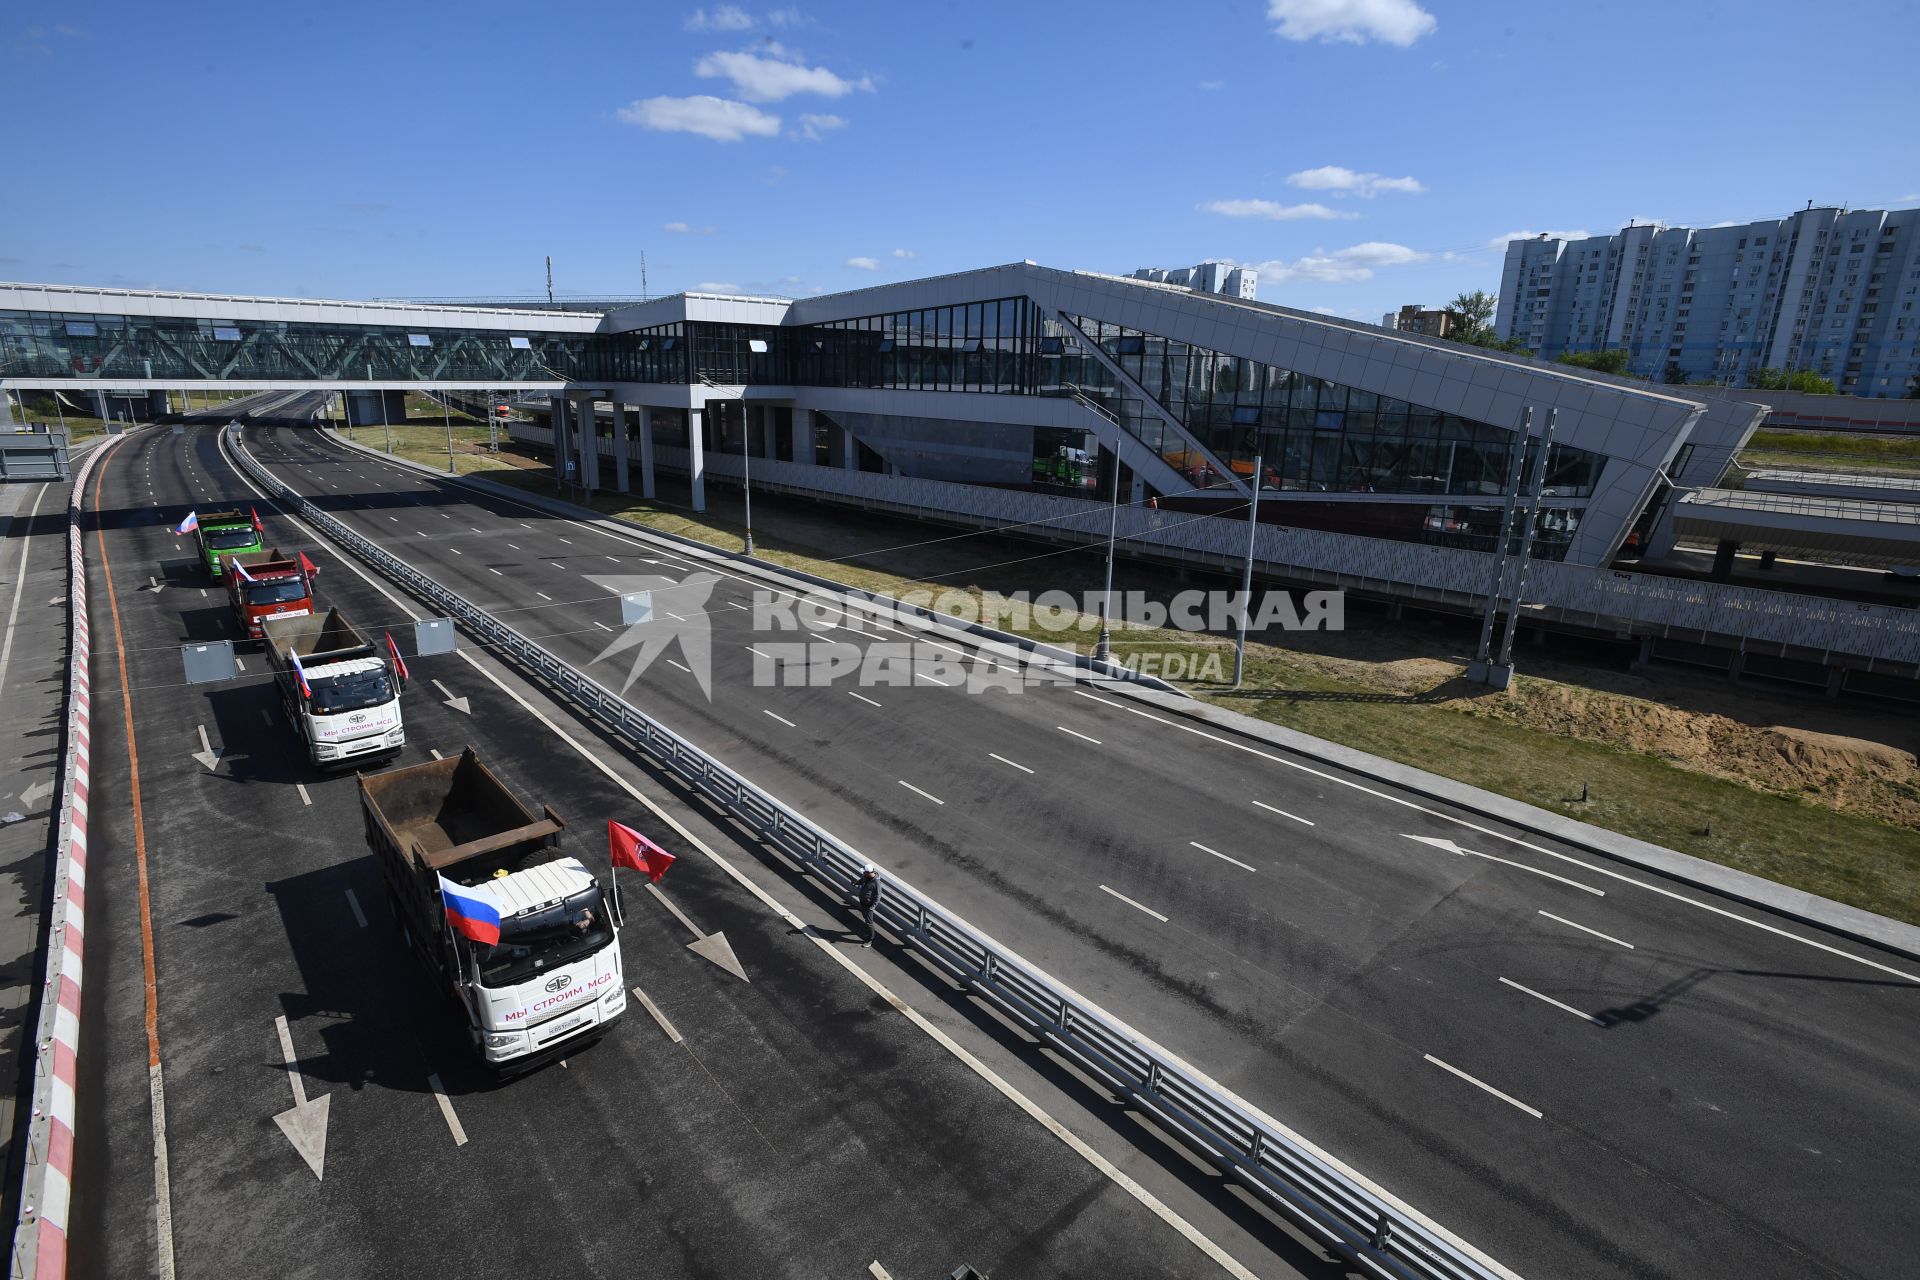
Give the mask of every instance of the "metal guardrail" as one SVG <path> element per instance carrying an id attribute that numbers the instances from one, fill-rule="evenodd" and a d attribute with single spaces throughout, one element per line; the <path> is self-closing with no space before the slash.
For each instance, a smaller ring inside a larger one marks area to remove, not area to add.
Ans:
<path id="1" fill-rule="evenodd" d="M 876 913 L 884 926 L 966 988 L 984 999 L 1168 1129 L 1286 1217 L 1369 1275 L 1406 1280 L 1513 1280 L 1513 1273 L 1372 1185 L 1269 1117 L 908 886 L 894 880 Z M 362 560 L 456 620 L 476 639 L 514 660 L 694 788 L 716 800 L 766 842 L 801 863 L 837 892 L 849 892 L 866 858 L 802 815 L 543 648 L 420 571 L 356 533 L 284 484 L 246 451 L 231 427 L 226 432 L 242 468 L 272 496 Z"/>

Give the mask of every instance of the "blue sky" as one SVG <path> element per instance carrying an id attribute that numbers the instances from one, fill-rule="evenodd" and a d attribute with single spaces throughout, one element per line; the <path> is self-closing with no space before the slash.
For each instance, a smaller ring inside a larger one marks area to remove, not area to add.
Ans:
<path id="1" fill-rule="evenodd" d="M 0 145 L 0 279 L 339 297 L 539 294 L 548 253 L 559 292 L 639 293 L 643 251 L 654 293 L 713 285 L 798 296 L 1015 260 L 1117 272 L 1220 258 L 1261 265 L 1263 300 L 1371 319 L 1408 301 L 1437 305 L 1466 287 L 1497 291 L 1501 237 L 1517 231 L 1613 231 L 1631 218 L 1688 225 L 1779 216 L 1812 201 L 1867 207 L 1920 204 L 1920 144 L 1911 90 L 1920 14 L 1910 0 L 1693 2 L 1608 9 L 1554 0 L 1211 0 L 1180 7 L 938 0 L 920 4 L 503 4 L 163 5 L 12 3 L 0 17 L 9 123 Z"/>

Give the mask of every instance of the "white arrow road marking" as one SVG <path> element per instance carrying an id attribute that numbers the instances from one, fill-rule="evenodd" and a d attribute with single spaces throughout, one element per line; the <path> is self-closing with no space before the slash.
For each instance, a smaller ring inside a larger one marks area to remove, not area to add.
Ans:
<path id="1" fill-rule="evenodd" d="M 29 809 L 35 808 L 41 800 L 48 798 L 53 793 L 53 784 L 49 781 L 43 780 L 24 789 L 20 794 L 20 800 Z"/>
<path id="2" fill-rule="evenodd" d="M 329 1110 L 329 1097 L 324 1095 L 310 1102 L 306 1095 L 303 1079 L 295 1054 L 289 1028 L 285 1016 L 277 1016 L 275 1024 L 294 1098 L 294 1106 L 289 1110 L 275 1115 L 273 1119 L 291 1144 L 319 1180 L 323 1179 L 327 1122 Z"/>
<path id="3" fill-rule="evenodd" d="M 1525 864 L 1463 848 L 1453 841 L 1448 839 L 1414 835 L 1404 833 L 1407 838 L 1464 856 L 1478 857 L 1535 874 L 1599 896 L 1605 896 L 1605 891 Z"/>
<path id="4" fill-rule="evenodd" d="M 651 881 L 646 887 L 696 939 L 687 948 L 744 981 L 750 981 L 721 931 L 706 935 Z"/>
<path id="5" fill-rule="evenodd" d="M 150 585 L 148 589 L 156 594 L 164 589 L 164 584 L 159 583 L 154 575 L 150 575 L 149 580 Z"/>
<path id="6" fill-rule="evenodd" d="M 210 772 L 216 771 L 218 762 L 223 753 L 223 749 L 217 750 L 210 746 L 204 725 L 196 725 L 201 751 L 192 754 L 192 758 L 201 763 Z"/>
<path id="7" fill-rule="evenodd" d="M 446 704 L 461 713 L 471 715 L 469 700 L 465 697 L 455 697 L 447 687 L 437 679 L 432 679 L 431 683 L 443 694 Z"/>

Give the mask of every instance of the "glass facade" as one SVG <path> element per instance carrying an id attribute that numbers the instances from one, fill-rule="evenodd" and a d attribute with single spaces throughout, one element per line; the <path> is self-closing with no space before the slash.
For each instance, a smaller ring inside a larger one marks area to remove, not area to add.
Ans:
<path id="1" fill-rule="evenodd" d="M 1243 478 L 1251 476 L 1255 455 L 1262 456 L 1266 487 L 1314 492 L 1492 496 L 1506 493 L 1513 434 L 1507 430 L 1294 372 L 1083 317 L 1074 318 L 1081 331 L 1192 434 Z M 1602 460 L 1599 455 L 1556 443 L 1550 455 L 1546 487 L 1551 497 L 1590 497 Z M 1117 381 L 1091 356 L 1074 359 L 1074 371 L 1092 384 L 1115 391 Z"/>
<path id="2" fill-rule="evenodd" d="M 593 336 L 423 327 L 419 324 L 375 326 L 32 312 L 0 312 L 0 377 L 70 378 L 91 380 L 148 379 L 179 381 L 234 379 L 333 380 L 481 381 L 504 385 L 519 381 L 551 381 L 580 366 Z"/>

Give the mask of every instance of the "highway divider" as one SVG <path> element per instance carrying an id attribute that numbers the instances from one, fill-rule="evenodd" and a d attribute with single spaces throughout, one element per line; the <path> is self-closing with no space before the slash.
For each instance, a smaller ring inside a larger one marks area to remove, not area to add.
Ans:
<path id="1" fill-rule="evenodd" d="M 1515 1274 L 1007 948 L 892 876 L 876 917 L 890 933 L 1162 1126 L 1282 1215 L 1367 1275 L 1398 1280 L 1517 1280 Z M 222 433 L 241 469 L 274 500 L 418 598 L 455 619 L 468 635 L 522 668 L 684 782 L 717 802 L 766 843 L 808 869 L 837 896 L 847 895 L 867 858 L 804 816 L 498 619 L 340 522 L 284 484 L 248 452 L 234 427 Z"/>
<path id="2" fill-rule="evenodd" d="M 27 1119 L 20 1203 L 10 1269 L 15 1280 L 58 1280 L 65 1275 L 72 1201 L 87 875 L 91 757 L 90 629 L 81 524 L 84 489 L 95 465 L 124 437 L 120 435 L 89 451 L 73 479 L 67 512 L 69 653 L 65 747 L 60 765 L 59 818 L 53 853 L 48 940 L 34 1044 L 35 1069 L 31 1113 Z"/>

